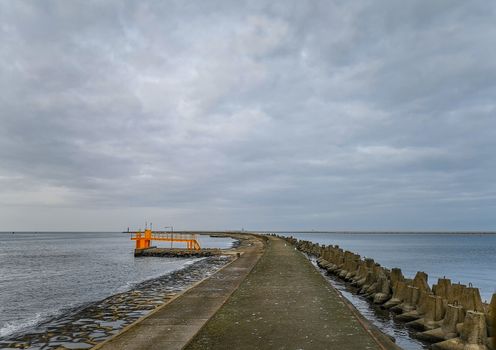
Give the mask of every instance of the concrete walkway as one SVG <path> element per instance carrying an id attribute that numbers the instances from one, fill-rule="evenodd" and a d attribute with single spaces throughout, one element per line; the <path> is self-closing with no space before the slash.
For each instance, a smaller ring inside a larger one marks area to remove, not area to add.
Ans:
<path id="1" fill-rule="evenodd" d="M 390 347 L 379 345 L 337 293 L 303 255 L 281 239 L 271 237 L 267 246 L 266 251 L 253 270 L 223 306 L 206 324 L 187 346 L 187 350 L 222 349 L 332 349 L 341 350 L 382 349 Z"/>
<path id="2" fill-rule="evenodd" d="M 263 253 L 263 243 L 251 236 L 248 241 L 244 241 L 238 251 L 242 252 L 242 256 L 209 278 L 188 290 L 177 298 L 155 311 L 149 316 L 133 325 L 115 337 L 93 348 L 94 349 L 116 350 L 137 349 L 167 349 L 182 349 L 187 343 L 214 314 L 220 308 L 246 277 Z"/>

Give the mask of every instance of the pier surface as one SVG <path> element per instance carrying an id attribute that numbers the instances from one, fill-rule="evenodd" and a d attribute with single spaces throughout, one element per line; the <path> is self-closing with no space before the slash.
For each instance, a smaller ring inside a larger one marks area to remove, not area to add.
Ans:
<path id="1" fill-rule="evenodd" d="M 107 349 L 241 349 L 339 349 L 343 350 L 368 349 L 399 349 L 389 339 L 375 330 L 352 309 L 303 254 L 281 239 L 269 236 L 263 249 L 262 239 L 253 237 L 249 244 L 245 243 L 241 257 L 206 280 L 187 291 L 179 297 L 109 341 L 96 348 Z"/>
<path id="2" fill-rule="evenodd" d="M 256 266 L 228 301 L 201 330 L 185 349 L 191 350 L 204 349 L 337 349 L 344 350 L 397 348 L 392 344 L 379 344 L 370 332 L 365 329 L 361 322 L 340 296 L 303 254 L 281 239 L 270 237 L 265 253 Z"/>

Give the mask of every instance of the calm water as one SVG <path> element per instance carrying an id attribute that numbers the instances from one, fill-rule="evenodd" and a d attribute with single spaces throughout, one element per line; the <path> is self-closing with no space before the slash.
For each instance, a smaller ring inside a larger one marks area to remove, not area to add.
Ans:
<path id="1" fill-rule="evenodd" d="M 429 273 L 429 281 L 431 285 L 436 282 L 437 278 L 445 276 L 452 279 L 452 282 L 471 283 L 475 286 L 480 288 L 482 298 L 489 301 L 492 293 L 496 292 L 496 235 L 464 234 L 372 234 L 308 233 L 288 233 L 284 235 L 311 241 L 317 243 L 338 245 L 342 248 L 358 253 L 364 257 L 370 257 L 385 267 L 400 267 L 406 277 L 413 277 L 418 270 Z M 334 277 L 324 274 L 331 284 L 339 290 L 366 317 L 380 329 L 384 332 L 395 337 L 398 345 L 406 350 L 428 349 L 428 344 L 424 344 L 414 339 L 412 331 L 406 328 L 404 324 L 395 321 L 390 313 L 384 311 L 372 305 L 364 298 L 355 294 L 353 288 Z"/>
<path id="2" fill-rule="evenodd" d="M 0 337 L 31 327 L 44 320 L 65 311 L 109 296 L 129 289 L 135 284 L 151 278 L 166 274 L 186 266 L 198 259 L 156 258 L 134 258 L 133 254 L 134 242 L 130 241 L 127 233 L 0 233 Z M 201 246 L 207 248 L 229 248 L 234 241 L 228 238 L 213 238 L 206 236 L 198 236 Z M 156 246 L 167 246 L 167 243 L 160 243 Z"/>
<path id="3" fill-rule="evenodd" d="M 445 276 L 451 278 L 452 282 L 471 283 L 476 287 L 480 288 L 482 299 L 490 301 L 492 293 L 496 292 L 496 235 L 490 234 L 371 234 L 355 233 L 351 234 L 329 233 L 289 233 L 294 237 L 311 241 L 317 243 L 338 245 L 342 248 L 359 254 L 363 257 L 369 257 L 387 268 L 400 267 L 406 277 L 413 277 L 417 271 L 425 271 L 429 276 L 429 281 L 431 285 L 436 282 L 438 278 Z"/>

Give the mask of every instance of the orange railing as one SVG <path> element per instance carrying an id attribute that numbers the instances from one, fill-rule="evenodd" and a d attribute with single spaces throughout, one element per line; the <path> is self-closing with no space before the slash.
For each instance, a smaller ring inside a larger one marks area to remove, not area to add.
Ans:
<path id="1" fill-rule="evenodd" d="M 187 249 L 194 250 L 200 250 L 201 248 L 197 239 L 197 235 L 195 234 L 178 233 L 163 231 L 153 231 L 150 229 L 145 229 L 145 231 L 139 231 L 129 232 L 133 235 L 130 240 L 136 240 L 136 249 L 145 249 L 151 247 L 151 241 L 162 241 L 171 242 L 171 249 L 173 243 L 176 242 L 186 243 Z"/>

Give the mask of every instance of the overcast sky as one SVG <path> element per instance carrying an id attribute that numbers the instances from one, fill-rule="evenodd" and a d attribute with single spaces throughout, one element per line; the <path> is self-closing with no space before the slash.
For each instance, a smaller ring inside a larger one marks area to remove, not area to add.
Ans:
<path id="1" fill-rule="evenodd" d="M 157 227 L 172 225 L 177 229 L 227 229 L 472 230 L 496 230 L 496 1 L 440 1 L 297 1 L 22 1 L 0 1 L 0 230 L 116 230 L 141 227 L 146 219 Z"/>

